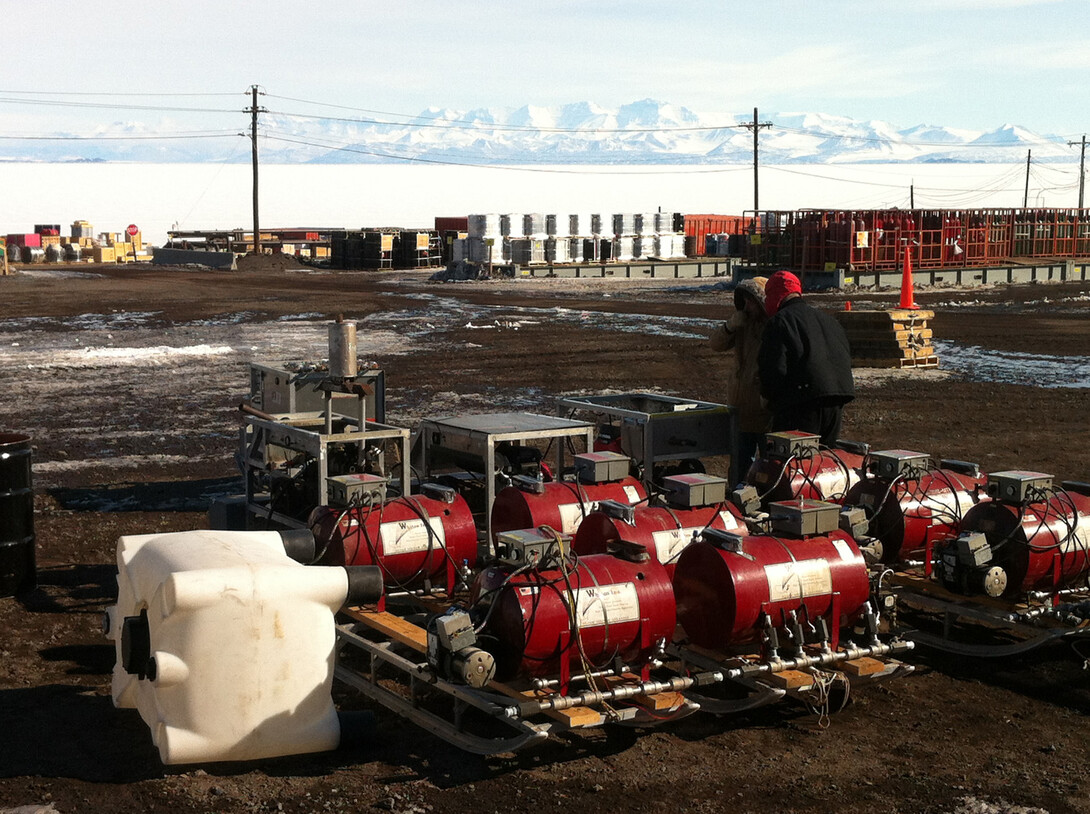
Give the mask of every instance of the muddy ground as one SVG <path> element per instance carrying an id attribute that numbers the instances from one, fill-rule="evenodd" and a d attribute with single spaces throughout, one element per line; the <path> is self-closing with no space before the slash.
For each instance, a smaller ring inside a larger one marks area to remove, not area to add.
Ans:
<path id="1" fill-rule="evenodd" d="M 34 805 L 62 812 L 249 811 L 535 812 L 557 810 L 821 812 L 1090 811 L 1090 672 L 1081 654 L 1065 644 L 997 664 L 916 652 L 913 677 L 862 690 L 826 729 L 804 709 L 784 706 L 726 719 L 700 715 L 644 733 L 620 729 L 554 740 L 531 752 L 504 758 L 471 757 L 380 710 L 375 742 L 343 752 L 235 765 L 164 768 L 136 711 L 113 709 L 108 692 L 114 649 L 100 634 L 100 613 L 115 600 L 114 545 L 119 534 L 203 528 L 208 498 L 232 488 L 239 401 L 248 392 L 248 362 L 323 357 L 326 320 L 339 313 L 360 322 L 360 354 L 386 371 L 388 421 L 411 427 L 423 416 L 516 409 L 553 413 L 557 395 L 652 389 L 698 399 L 725 401 L 728 359 L 712 354 L 699 337 L 730 308 L 731 294 L 717 281 L 518 280 L 432 285 L 422 273 L 380 275 L 250 267 L 237 272 L 85 267 L 77 271 L 33 271 L 0 280 L 0 430 L 28 433 L 34 440 L 39 588 L 22 599 L 0 599 L 0 809 Z M 847 411 L 843 435 L 882 448 L 907 448 L 981 463 L 985 470 L 1028 469 L 1089 481 L 1090 285 L 1040 285 L 917 292 L 917 299 L 937 312 L 933 325 L 944 363 L 938 371 L 856 371 L 860 395 Z M 852 291 L 815 297 L 826 307 L 888 307 L 897 294 Z"/>

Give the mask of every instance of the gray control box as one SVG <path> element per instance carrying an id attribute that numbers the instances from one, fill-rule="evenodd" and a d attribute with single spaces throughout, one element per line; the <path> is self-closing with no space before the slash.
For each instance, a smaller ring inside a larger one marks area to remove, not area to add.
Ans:
<path id="1" fill-rule="evenodd" d="M 929 466 L 930 456 L 924 453 L 905 450 L 884 450 L 870 453 L 870 467 L 875 476 L 881 478 L 889 480 L 910 474 L 915 474 Z"/>
<path id="2" fill-rule="evenodd" d="M 496 560 L 502 563 L 520 567 L 527 565 L 535 566 L 560 555 L 560 545 L 556 536 L 547 534 L 535 529 L 526 529 L 496 533 L 495 542 Z"/>
<path id="3" fill-rule="evenodd" d="M 769 512 L 773 532 L 801 537 L 828 533 L 838 529 L 841 506 L 836 504 L 813 500 L 791 500 L 793 501 L 774 502 L 769 505 Z"/>
<path id="4" fill-rule="evenodd" d="M 631 460 L 623 454 L 605 451 L 607 452 L 591 452 L 574 455 L 574 467 L 577 478 L 583 483 L 602 483 L 613 482 L 621 480 L 629 475 Z"/>
<path id="5" fill-rule="evenodd" d="M 765 434 L 766 447 L 769 454 L 776 457 L 786 458 L 801 455 L 818 454 L 820 438 L 816 435 L 799 431 L 785 431 Z"/>
<path id="6" fill-rule="evenodd" d="M 664 477 L 663 486 L 668 502 L 676 506 L 689 508 L 712 506 L 726 501 L 728 483 L 726 479 L 699 473 L 694 473 Z"/>
<path id="7" fill-rule="evenodd" d="M 1053 484 L 1053 475 L 1029 471 L 1013 470 L 988 474 L 987 489 L 988 495 L 994 499 L 1008 503 L 1021 504 L 1035 491 L 1051 489 Z"/>
<path id="8" fill-rule="evenodd" d="M 331 477 L 327 479 L 329 498 L 329 505 L 337 507 L 343 507 L 381 502 L 385 496 L 388 479 L 377 475 L 360 473 Z"/>

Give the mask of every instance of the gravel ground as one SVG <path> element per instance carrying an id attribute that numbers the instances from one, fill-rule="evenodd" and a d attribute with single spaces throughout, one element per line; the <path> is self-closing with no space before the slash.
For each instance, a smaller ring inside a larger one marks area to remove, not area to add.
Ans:
<path id="1" fill-rule="evenodd" d="M 113 708 L 108 692 L 114 650 L 98 630 L 101 611 L 116 600 L 114 549 L 118 535 L 203 527 L 209 497 L 232 488 L 239 402 L 248 390 L 248 362 L 323 357 L 326 321 L 338 313 L 360 323 L 360 354 L 386 371 L 388 421 L 410 427 L 428 415 L 513 409 L 553 413 L 557 396 L 645 389 L 724 402 L 729 359 L 712 353 L 700 337 L 732 307 L 729 290 L 712 281 L 523 280 L 433 285 L 423 273 L 365 274 L 254 266 L 233 273 L 160 268 L 42 269 L 0 280 L 0 428 L 33 436 L 40 588 L 23 599 L 0 599 L 0 808 L 67 812 L 178 811 L 390 811 L 399 812 L 567 810 L 817 812 L 1082 812 L 1090 810 L 1088 722 L 1090 683 L 1082 654 L 1063 644 L 998 664 L 917 652 L 913 677 L 861 690 L 826 729 L 803 708 L 781 706 L 726 719 L 701 714 L 646 732 L 616 729 L 559 738 L 517 757 L 470 757 L 379 709 L 376 741 L 349 751 L 247 763 L 164 768 L 137 713 Z M 1090 285 L 1041 285 L 916 291 L 918 301 L 937 312 L 933 325 L 944 366 L 928 371 L 857 370 L 858 398 L 846 411 L 844 435 L 883 448 L 904 448 L 981 463 L 985 470 L 1021 468 L 1050 472 L 1060 479 L 1090 480 L 1087 367 L 1090 344 Z M 846 291 L 813 298 L 826 307 L 889 307 L 897 292 Z M 368 705 L 339 692 L 345 705 Z"/>

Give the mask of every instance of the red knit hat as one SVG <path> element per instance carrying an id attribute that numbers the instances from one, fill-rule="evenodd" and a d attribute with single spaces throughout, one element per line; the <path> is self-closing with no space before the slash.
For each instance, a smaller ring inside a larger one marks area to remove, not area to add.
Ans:
<path id="1" fill-rule="evenodd" d="M 802 290 L 800 281 L 797 276 L 788 271 L 778 271 L 769 278 L 765 288 L 765 304 L 766 312 L 770 317 L 776 314 L 786 296 L 793 293 L 800 294 Z"/>

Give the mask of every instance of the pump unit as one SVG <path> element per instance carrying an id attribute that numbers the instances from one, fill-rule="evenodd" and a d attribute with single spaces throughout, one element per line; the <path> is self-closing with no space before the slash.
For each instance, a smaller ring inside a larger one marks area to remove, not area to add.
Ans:
<path id="1" fill-rule="evenodd" d="M 473 588 L 474 612 L 484 616 L 480 645 L 495 656 L 498 677 L 565 675 L 577 664 L 580 672 L 613 666 L 618 658 L 635 670 L 645 665 L 670 640 L 676 623 L 675 602 L 668 573 L 662 564 L 637 547 L 627 550 L 623 557 L 603 554 L 578 557 L 558 556 L 527 570 L 497 564 L 482 571 Z"/>
<path id="2" fill-rule="evenodd" d="M 745 524 L 740 511 L 724 501 L 725 491 L 717 487 L 726 485 L 721 479 L 700 475 L 668 477 L 664 482 L 676 486 L 667 493 L 665 505 L 634 506 L 608 501 L 600 502 L 597 510 L 589 514 L 580 525 L 572 544 L 574 550 L 580 555 L 605 553 L 612 542 L 622 540 L 643 545 L 672 575 L 678 558 L 686 546 L 708 528 L 727 530 L 744 530 Z M 693 490 L 694 479 L 706 479 L 709 490 Z M 696 491 L 708 502 L 692 505 Z"/>
<path id="3" fill-rule="evenodd" d="M 312 513 L 308 523 L 318 541 L 318 563 L 332 565 L 376 565 L 381 568 L 388 585 L 406 589 L 444 578 L 451 589 L 455 574 L 475 565 L 477 557 L 477 535 L 471 512 L 466 502 L 451 489 L 426 485 L 432 496 L 413 495 L 367 505 L 344 508 L 320 507 Z"/>
<path id="4" fill-rule="evenodd" d="M 928 455 L 897 450 L 871 453 L 875 478 L 861 481 L 852 487 L 844 501 L 845 505 L 859 507 L 866 513 L 872 540 L 866 546 L 877 559 L 889 564 L 922 558 L 928 545 L 957 535 L 966 512 L 985 498 L 985 479 L 976 464 L 942 459 L 939 467 L 932 467 Z"/>
<path id="5" fill-rule="evenodd" d="M 574 534 L 585 517 L 596 509 L 601 500 L 611 500 L 630 505 L 646 499 L 646 491 L 639 481 L 627 475 L 627 466 L 620 467 L 620 461 L 628 461 L 627 457 L 610 453 L 589 453 L 576 456 L 576 470 L 581 476 L 571 480 L 544 482 L 532 480 L 516 480 L 515 485 L 505 488 L 498 493 L 492 507 L 490 526 L 493 536 L 502 531 L 535 528 L 546 524 L 559 533 Z M 604 477 L 610 480 L 595 482 L 595 477 Z"/>
<path id="6" fill-rule="evenodd" d="M 807 625 L 818 627 L 820 618 L 827 630 L 839 630 L 844 621 L 858 617 L 871 594 L 868 570 L 858 546 L 847 533 L 837 530 L 796 539 L 767 535 L 718 535 L 719 545 L 705 540 L 689 545 L 679 558 L 674 576 L 679 622 L 694 645 L 719 649 L 757 640 L 766 629 L 786 628 L 801 616 Z M 805 522 L 800 517 L 795 523 L 801 527 Z"/>
<path id="7" fill-rule="evenodd" d="M 766 453 L 754 461 L 745 477 L 746 482 L 753 485 L 761 495 L 763 504 L 801 498 L 841 503 L 849 490 L 864 477 L 864 463 L 869 450 L 868 445 L 847 441 L 839 441 L 836 449 L 820 449 L 817 444 L 817 436 L 795 432 L 766 434 Z"/>
<path id="8" fill-rule="evenodd" d="M 1011 497 L 981 503 L 967 512 L 962 522 L 960 536 L 941 547 L 938 568 L 940 578 L 947 587 L 960 593 L 1015 597 L 1032 590 L 1053 591 L 1085 581 L 1090 569 L 1090 485 L 1066 481 L 1059 490 L 1046 487 L 1052 477 L 1036 473 L 1007 473 L 989 476 L 988 491 Z"/>

